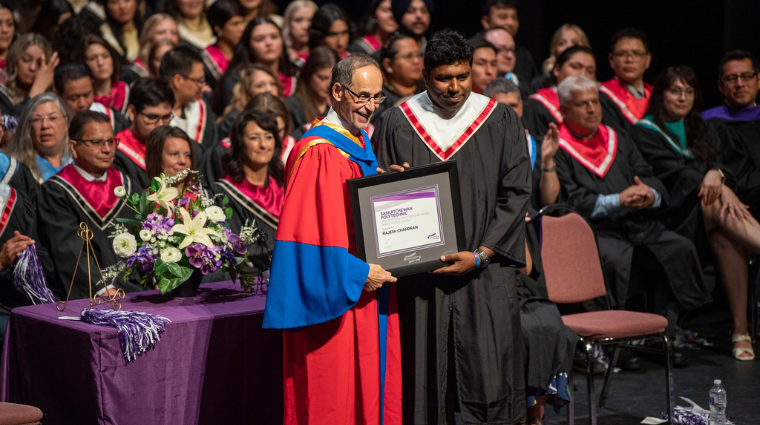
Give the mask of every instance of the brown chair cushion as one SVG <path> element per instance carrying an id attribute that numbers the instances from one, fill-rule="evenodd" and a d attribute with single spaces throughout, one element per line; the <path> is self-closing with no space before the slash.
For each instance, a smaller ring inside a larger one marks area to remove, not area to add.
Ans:
<path id="1" fill-rule="evenodd" d="M 6 403 L 0 402 L 0 425 L 37 425 L 43 417 L 42 411 L 36 407 L 11 403 Z"/>
<path id="2" fill-rule="evenodd" d="M 572 329 L 579 336 L 592 339 L 613 338 L 625 338 L 660 333 L 664 331 L 668 323 L 667 319 L 662 316 L 655 314 L 613 310 L 582 313 L 562 316 L 565 325 Z"/>

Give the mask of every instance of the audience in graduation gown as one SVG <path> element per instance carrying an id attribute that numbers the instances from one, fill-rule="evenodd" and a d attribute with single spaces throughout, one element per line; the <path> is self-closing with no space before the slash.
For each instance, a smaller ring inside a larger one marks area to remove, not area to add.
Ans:
<path id="1" fill-rule="evenodd" d="M 468 41 L 473 48 L 472 79 L 472 89 L 474 93 L 483 94 L 486 86 L 496 77 L 497 70 L 496 48 L 490 43 L 481 37 L 475 37 Z"/>
<path id="2" fill-rule="evenodd" d="M 59 62 L 58 54 L 53 52 L 50 43 L 41 35 L 34 33 L 28 33 L 21 36 L 12 44 L 8 52 L 6 65 L 7 69 L 7 76 L 4 89 L 0 91 L 0 110 L 5 115 L 20 117 L 27 106 L 29 99 L 53 89 L 54 70 Z"/>
<path id="3" fill-rule="evenodd" d="M 94 94 L 92 73 L 89 67 L 80 62 L 75 62 L 64 65 L 60 65 L 55 69 L 54 86 L 56 91 L 66 105 L 72 117 L 78 113 L 85 110 L 91 110 L 105 114 L 109 117 L 113 130 L 117 133 L 129 126 L 129 121 L 119 112 L 98 102 L 94 102 Z"/>
<path id="4" fill-rule="evenodd" d="M 554 32 L 550 46 L 549 57 L 543 61 L 540 74 L 533 78 L 530 84 L 530 92 L 534 93 L 541 89 L 554 85 L 554 80 L 553 71 L 558 56 L 565 50 L 570 47 L 577 45 L 585 46 L 591 48 L 590 42 L 584 31 L 576 25 L 572 24 L 564 24 Z"/>
<path id="5" fill-rule="evenodd" d="M 123 0 L 119 1 L 104 1 L 105 21 L 98 27 L 102 36 L 119 56 L 121 61 L 125 63 L 132 63 L 139 57 L 139 37 L 144 19 L 143 15 L 140 9 L 138 0 Z"/>
<path id="6" fill-rule="evenodd" d="M 28 167 L 23 163 L 19 161 L 14 157 L 6 153 L 0 152 L 0 183 L 8 184 L 17 190 L 23 192 L 26 196 L 27 201 L 32 202 L 36 200 L 37 191 L 39 190 L 39 184 L 32 174 Z M 0 134 L 4 131 L 0 126 Z"/>
<path id="7" fill-rule="evenodd" d="M 331 92 L 332 70 L 337 62 L 336 54 L 327 47 L 321 46 L 312 49 L 309 57 L 299 75 L 298 82 L 294 95 L 285 99 L 285 104 L 291 113 L 292 119 L 293 136 L 297 141 L 307 131 L 315 118 L 324 116 L 329 108 L 332 100 Z"/>
<path id="8" fill-rule="evenodd" d="M 148 137 L 145 146 L 145 174 L 150 181 L 164 173 L 171 177 L 186 169 L 197 170 L 199 161 L 196 155 L 197 151 L 194 141 L 181 129 L 167 125 L 156 126 Z"/>
<path id="9" fill-rule="evenodd" d="M 423 63 L 423 54 L 419 49 L 414 39 L 409 35 L 398 33 L 392 36 L 383 46 L 380 54 L 379 63 L 384 76 L 383 93 L 386 98 L 384 102 L 378 105 L 376 110 L 371 119 L 372 124 L 377 124 L 384 111 L 393 107 L 412 96 L 424 91 L 424 83 L 422 79 Z"/>
<path id="10" fill-rule="evenodd" d="M 240 4 L 232 0 L 215 1 L 208 9 L 207 18 L 216 35 L 216 42 L 208 46 L 201 52 L 204 60 L 206 82 L 213 89 L 216 82 L 221 78 L 234 54 L 234 50 L 240 41 L 246 24 Z"/>
<path id="11" fill-rule="evenodd" d="M 362 17 L 359 22 L 359 37 L 354 40 L 348 48 L 348 52 L 358 52 L 365 53 L 372 56 L 379 50 L 398 29 L 398 25 L 394 19 L 391 7 L 391 0 L 373 0 L 367 7 Z"/>
<path id="12" fill-rule="evenodd" d="M 508 31 L 513 38 L 517 35 L 520 25 L 517 9 L 518 0 L 486 0 L 483 7 L 483 14 L 481 18 L 481 24 L 485 30 L 498 27 L 502 27 Z M 524 84 L 527 86 L 538 73 L 534 59 L 528 49 L 524 47 L 515 45 L 513 53 L 515 57 L 515 63 L 513 71 Z"/>
<path id="13" fill-rule="evenodd" d="M 310 0 L 296 0 L 290 2 L 286 8 L 283 17 L 283 24 L 282 31 L 288 57 L 291 62 L 298 67 L 302 67 L 309 55 L 309 30 L 314 13 L 318 10 L 318 6 Z"/>
<path id="14" fill-rule="evenodd" d="M 255 95 L 242 110 L 247 111 L 255 110 L 272 115 L 276 120 L 281 149 L 279 159 L 285 164 L 297 140 L 290 135 L 292 128 L 290 112 L 280 98 L 268 92 Z M 224 175 L 222 158 L 229 151 L 231 144 L 231 135 L 223 139 L 211 149 L 204 154 L 204 160 L 201 166 L 203 176 L 204 186 L 210 187 Z M 236 114 L 236 119 L 231 121 L 230 133 L 236 122 L 241 113 Z"/>
<path id="15" fill-rule="evenodd" d="M 637 140 L 639 149 L 669 193 L 669 205 L 665 221 L 669 228 L 694 241 L 697 247 L 712 248 L 734 318 L 734 358 L 750 360 L 754 357 L 747 330 L 748 256 L 760 254 L 760 226 L 729 186 L 735 179 L 726 180 L 730 171 L 718 161 L 717 136 L 707 126 L 697 111 L 702 107 L 702 99 L 696 75 L 691 68 L 680 66 L 668 68 L 656 79 L 649 105 L 649 114 L 637 123 Z"/>
<path id="16" fill-rule="evenodd" d="M 12 10 L 5 4 L 0 5 L 0 83 L 4 85 L 7 74 L 6 71 L 6 61 L 10 45 L 14 40 L 16 35 L 15 30 L 15 25 Z"/>
<path id="17" fill-rule="evenodd" d="M 164 55 L 171 50 L 179 45 L 171 40 L 169 39 L 162 39 L 153 43 L 148 53 L 147 72 L 147 76 L 151 78 L 160 78 L 160 65 Z"/>
<path id="18" fill-rule="evenodd" d="M 268 18 L 260 17 L 254 19 L 247 24 L 233 57 L 222 77 L 215 86 L 212 105 L 216 114 L 222 114 L 225 108 L 232 100 L 234 87 L 240 79 L 240 73 L 247 64 L 258 63 L 271 69 L 273 74 L 277 75 L 278 82 L 282 88 L 283 96 L 287 97 L 291 95 L 296 87 L 296 76 L 297 68 L 289 61 L 284 47 L 283 38 L 279 27 Z"/>
<path id="19" fill-rule="evenodd" d="M 94 94 L 94 101 L 98 102 L 107 107 L 111 107 L 125 115 L 129 99 L 130 86 L 121 79 L 121 62 L 115 51 L 108 45 L 104 39 L 97 35 L 88 35 L 85 39 L 85 49 L 83 62 L 92 70 Z"/>
<path id="20" fill-rule="evenodd" d="M 224 138 L 229 136 L 232 127 L 235 120 L 251 99 L 260 93 L 271 93 L 276 96 L 281 97 L 281 88 L 277 82 L 276 77 L 270 69 L 260 64 L 255 63 L 246 65 L 240 72 L 240 79 L 233 89 L 233 97 L 231 103 L 225 108 L 224 115 L 219 122 L 217 138 Z"/>
<path id="21" fill-rule="evenodd" d="M 180 39 L 177 24 L 171 15 L 164 13 L 156 13 L 148 18 L 145 22 L 143 26 L 139 41 L 140 47 L 139 54 L 132 67 L 141 77 L 151 76 L 156 78 L 156 75 L 149 75 L 149 69 L 150 62 L 149 58 L 150 52 L 156 43 L 162 40 L 168 40 L 173 47 L 179 45 Z"/>
<path id="22" fill-rule="evenodd" d="M 65 300 L 73 277 L 70 299 L 87 298 L 90 294 L 88 273 L 93 279 L 92 295 L 121 288 L 127 293 L 146 289 L 139 284 L 140 278 L 136 272 L 125 281 L 121 275 L 117 277 L 105 287 L 94 284 L 99 280 L 97 267 L 93 267 L 88 271 L 88 261 L 80 261 L 76 269 L 77 260 L 83 241 L 78 235 L 80 223 L 84 222 L 92 232 L 91 253 L 96 256 L 101 270 L 114 264 L 119 260 L 108 237 L 117 218 L 134 218 L 134 212 L 125 205 L 124 201 L 114 194 L 114 189 L 123 185 L 128 194 L 141 191 L 134 182 L 125 175 L 111 167 L 116 149 L 113 133 L 108 117 L 98 112 L 84 111 L 74 117 L 69 128 L 70 148 L 75 161 L 62 169 L 59 173 L 43 184 L 40 190 L 37 203 L 39 244 L 43 247 L 40 257 L 50 288 Z"/>
<path id="23" fill-rule="evenodd" d="M 391 10 L 395 21 L 398 25 L 399 32 L 413 37 L 419 47 L 420 51 L 424 53 L 427 45 L 427 39 L 425 36 L 431 24 L 431 16 L 434 11 L 434 2 L 431 0 L 391 0 Z M 372 57 L 379 57 L 378 51 Z"/>
<path id="24" fill-rule="evenodd" d="M 282 27 L 283 21 L 283 17 L 277 14 L 277 6 L 270 0 L 238 0 L 238 1 L 243 9 L 245 19 L 247 23 L 258 17 L 265 17 L 273 21 L 278 27 Z"/>
<path id="25" fill-rule="evenodd" d="M 719 88 L 726 104 L 706 110 L 702 115 L 712 129 L 719 134 L 721 149 L 721 161 L 732 173 L 736 177 L 735 191 L 741 201 L 750 206 L 750 212 L 756 216 L 760 216 L 760 142 L 760 132 L 757 127 L 760 122 L 760 107 L 756 103 L 760 81 L 760 66 L 753 55 L 744 51 L 733 51 L 726 54 L 719 64 Z"/>
<path id="26" fill-rule="evenodd" d="M 63 168 L 72 162 L 73 158 L 70 150 L 67 130 L 70 117 L 67 107 L 59 97 L 52 93 L 43 93 L 30 100 L 22 115 L 15 133 L 15 139 L 8 150 L 9 154 L 27 166 L 37 182 L 41 183 L 49 179 Z"/>
<path id="27" fill-rule="evenodd" d="M 200 53 L 187 46 L 179 46 L 166 53 L 162 59 L 160 67 L 160 79 L 168 84 L 174 93 L 173 117 L 170 125 L 180 128 L 194 140 L 203 146 L 210 147 L 217 142 L 216 135 L 216 117 L 201 97 L 205 83 L 203 63 Z"/>
<path id="28" fill-rule="evenodd" d="M 658 219 L 658 213 L 667 209 L 668 193 L 660 180 L 656 178 L 651 167 L 644 159 L 628 135 L 602 123 L 602 113 L 595 81 L 583 76 L 566 78 L 558 87 L 563 123 L 559 126 L 560 148 L 555 157 L 559 179 L 561 184 L 560 201 L 567 203 L 587 219 L 596 233 L 606 281 L 618 309 L 637 309 L 642 304 L 648 305 L 650 311 L 665 316 L 668 320 L 668 333 L 673 336 L 682 312 L 696 309 L 710 300 L 695 247 L 691 241 L 665 227 Z M 594 302 L 585 302 L 586 307 L 594 308 Z M 642 293 L 646 294 L 647 300 L 642 299 Z"/>
<path id="29" fill-rule="evenodd" d="M 150 178 L 146 171 L 146 144 L 150 134 L 156 128 L 163 125 L 169 125 L 173 117 L 172 109 L 175 102 L 173 93 L 166 83 L 152 78 L 142 78 L 134 84 L 128 109 L 131 125 L 115 135 L 119 141 L 112 166 L 131 178 L 142 188 L 150 186 Z"/>
<path id="30" fill-rule="evenodd" d="M 513 72 L 516 64 L 515 45 L 512 35 L 504 27 L 492 27 L 479 35 L 494 46 L 497 52 L 497 69 L 499 77 L 509 79 L 519 86 L 522 97 L 527 97 L 529 93 L 529 89 L 528 85 L 530 81 L 519 77 Z"/>
<path id="31" fill-rule="evenodd" d="M 183 43 L 199 51 L 204 49 L 215 42 L 215 37 L 212 29 L 205 15 L 205 4 L 204 0 L 166 0 L 164 11 L 175 19 L 177 23 L 179 35 Z"/>
<path id="32" fill-rule="evenodd" d="M 606 118 L 605 123 L 617 129 L 630 132 L 634 130 L 633 126 L 645 115 L 648 109 L 648 102 L 651 95 L 652 86 L 644 82 L 644 74 L 650 65 L 652 58 L 649 48 L 649 41 L 647 35 L 640 30 L 633 28 L 626 28 L 613 35 L 611 42 L 611 48 L 608 56 L 610 65 L 616 76 L 600 84 L 599 91 L 608 97 L 612 101 L 603 103 L 604 114 Z"/>
<path id="33" fill-rule="evenodd" d="M 353 24 L 347 14 L 339 7 L 333 4 L 326 4 L 317 10 L 313 16 L 311 24 L 309 28 L 309 43 L 310 49 L 320 46 L 325 46 L 332 50 L 338 58 L 343 59 L 348 55 L 348 47 L 354 37 L 354 33 Z"/>
<path id="34" fill-rule="evenodd" d="M 284 199 L 284 165 L 279 159 L 282 147 L 278 130 L 278 124 L 273 115 L 261 111 L 246 109 L 235 122 L 230 139 L 230 145 L 222 160 L 225 176 L 216 181 L 213 186 L 212 192 L 225 195 L 229 200 L 228 206 L 234 211 L 232 217 L 228 222 L 233 233 L 239 234 L 242 225 L 254 223 L 266 236 L 265 241 L 258 241 L 248 246 L 249 259 L 253 264 L 252 272 L 259 273 L 269 269 L 270 257 L 274 248 L 275 237 Z"/>
<path id="35" fill-rule="evenodd" d="M 522 121 L 531 134 L 541 135 L 545 133 L 551 123 L 558 125 L 562 122 L 563 118 L 559 110 L 559 101 L 557 91 L 557 85 L 567 78 L 582 75 L 592 80 L 596 80 L 596 63 L 593 53 L 589 47 L 577 45 L 566 49 L 557 57 L 549 86 L 541 89 L 527 97 L 524 102 L 524 113 Z M 600 101 L 604 103 L 605 96 L 600 94 Z M 602 116 L 604 123 L 605 121 L 606 115 Z"/>

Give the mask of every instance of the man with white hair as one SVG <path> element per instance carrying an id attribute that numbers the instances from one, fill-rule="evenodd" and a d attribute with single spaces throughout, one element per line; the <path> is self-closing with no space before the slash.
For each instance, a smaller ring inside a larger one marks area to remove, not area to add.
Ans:
<path id="1" fill-rule="evenodd" d="M 650 299 L 646 304 L 654 307 L 653 311 L 669 318 L 669 330 L 673 329 L 680 311 L 697 309 L 709 300 L 696 250 L 691 241 L 668 230 L 656 218 L 657 211 L 666 206 L 666 190 L 645 161 L 629 137 L 602 123 L 602 115 L 596 83 L 584 76 L 566 78 L 558 87 L 560 110 L 564 119 L 559 127 L 560 149 L 554 157 L 561 186 L 560 201 L 569 204 L 588 220 L 596 232 L 607 281 L 618 308 L 633 308 L 640 292 L 647 291 Z M 646 287 L 638 284 L 645 280 L 653 284 Z"/>

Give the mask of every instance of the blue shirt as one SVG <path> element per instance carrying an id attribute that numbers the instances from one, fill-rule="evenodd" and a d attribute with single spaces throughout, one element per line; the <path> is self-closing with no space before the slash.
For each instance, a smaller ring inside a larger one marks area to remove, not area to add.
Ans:
<path id="1" fill-rule="evenodd" d="M 59 167 L 55 167 L 49 162 L 38 154 L 36 158 L 39 167 L 41 172 L 41 176 L 43 181 L 47 180 L 56 174 L 62 169 L 66 166 L 73 162 L 73 158 L 69 156 L 70 157 L 63 157 L 61 161 L 61 165 Z"/>

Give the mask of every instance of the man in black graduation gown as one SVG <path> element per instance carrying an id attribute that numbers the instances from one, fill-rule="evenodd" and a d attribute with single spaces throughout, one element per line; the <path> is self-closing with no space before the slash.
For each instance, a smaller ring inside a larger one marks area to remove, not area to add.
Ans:
<path id="1" fill-rule="evenodd" d="M 750 206 L 751 213 L 756 217 L 760 215 L 760 106 L 757 105 L 756 100 L 760 86 L 760 66 L 753 55 L 744 51 L 733 51 L 726 54 L 719 65 L 719 88 L 724 97 L 725 104 L 704 111 L 702 115 L 712 129 L 716 131 L 720 139 L 721 149 L 721 163 L 728 167 L 736 179 L 735 190 L 741 201 Z"/>
<path id="2" fill-rule="evenodd" d="M 174 117 L 170 124 L 181 129 L 205 148 L 209 148 L 218 142 L 216 131 L 216 117 L 202 97 L 204 88 L 206 84 L 202 56 L 194 49 L 187 46 L 177 46 L 163 56 L 159 69 L 160 79 L 168 84 L 174 93 L 175 101 L 173 108 Z"/>
<path id="3" fill-rule="evenodd" d="M 481 18 L 481 24 L 485 30 L 495 27 L 504 27 L 514 38 L 517 34 L 520 24 L 517 9 L 518 0 L 487 0 L 483 7 L 483 15 Z M 516 60 L 514 71 L 523 83 L 527 86 L 538 73 L 534 59 L 528 49 L 522 46 L 517 45 L 514 49 Z"/>
<path id="4" fill-rule="evenodd" d="M 657 211 L 666 206 L 667 192 L 627 135 L 603 124 L 596 83 L 584 76 L 569 77 L 559 85 L 560 108 L 565 121 L 559 126 L 560 148 L 555 157 L 559 179 L 561 184 L 560 201 L 568 203 L 589 221 L 597 235 L 606 280 L 618 308 L 624 308 L 627 301 L 647 290 L 652 298 L 648 304 L 654 306 L 653 311 L 669 318 L 669 330 L 673 330 L 681 311 L 697 309 L 709 300 L 696 250 L 691 241 L 665 228 L 656 218 Z M 650 285 L 646 288 L 642 287 L 645 277 Z"/>
<path id="5" fill-rule="evenodd" d="M 45 249 L 40 258 L 50 285 L 60 298 L 65 299 L 83 242 L 77 234 L 83 221 L 94 234 L 91 243 L 101 269 L 111 266 L 119 260 L 108 237 L 117 217 L 134 219 L 134 212 L 126 206 L 123 200 L 116 197 L 114 190 L 123 186 L 128 194 L 139 189 L 127 176 L 111 167 L 116 148 L 112 129 L 108 117 L 98 112 L 84 111 L 74 117 L 69 128 L 70 145 L 74 161 L 42 185 L 38 198 L 38 242 Z M 136 275 L 125 283 L 120 275 L 106 288 L 94 285 L 100 278 L 95 262 L 91 258 L 92 293 L 121 288 L 126 292 L 143 290 Z M 88 274 L 85 248 L 78 266 L 70 297 L 72 299 L 85 298 L 89 296 Z"/>
<path id="6" fill-rule="evenodd" d="M 531 189 L 530 166 L 524 131 L 516 112 L 493 100 L 471 92 L 472 49 L 461 34 L 447 29 L 432 36 L 425 53 L 424 75 L 428 90 L 385 113 L 375 134 L 380 166 L 387 169 L 393 164 L 423 165 L 449 160 L 457 160 L 467 251 L 441 257 L 446 266 L 431 273 L 401 278 L 397 287 L 402 339 L 402 359 L 404 382 L 404 418 L 410 423 L 453 423 L 453 410 L 460 410 L 464 424 L 512 424 L 525 413 L 524 364 L 514 270 L 525 263 L 524 220 Z"/>
<path id="7" fill-rule="evenodd" d="M 109 117 L 114 133 L 118 133 L 123 129 L 129 126 L 129 121 L 119 112 L 98 102 L 94 102 L 94 94 L 92 72 L 88 66 L 79 62 L 75 62 L 59 66 L 55 69 L 54 84 L 56 91 L 69 109 L 69 113 L 72 117 L 78 113 L 87 110 L 91 110 L 105 114 Z"/>

